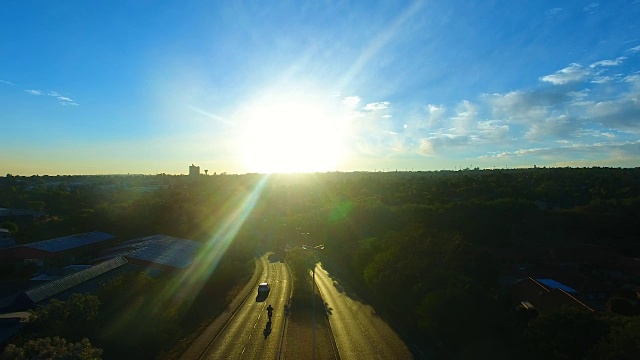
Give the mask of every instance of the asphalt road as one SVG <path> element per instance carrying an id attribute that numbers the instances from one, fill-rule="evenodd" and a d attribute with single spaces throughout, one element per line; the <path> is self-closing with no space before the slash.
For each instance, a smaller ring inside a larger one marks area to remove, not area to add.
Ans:
<path id="1" fill-rule="evenodd" d="M 288 304 L 291 288 L 291 276 L 283 262 L 268 262 L 265 256 L 260 259 L 264 269 L 263 273 L 259 277 L 259 282 L 268 282 L 272 288 L 265 301 L 257 301 L 257 286 L 245 302 L 241 306 L 207 349 L 201 359 L 278 359 L 285 321 L 284 308 Z M 270 303 L 275 310 L 271 321 L 269 323 L 266 308 Z"/>
<path id="2" fill-rule="evenodd" d="M 351 297 L 345 293 L 341 285 L 335 282 L 328 276 L 327 272 L 318 265 L 316 269 L 315 280 L 327 308 L 330 324 L 337 348 L 341 359 L 413 359 L 413 356 L 406 345 L 386 321 L 376 314 L 372 307 Z"/>

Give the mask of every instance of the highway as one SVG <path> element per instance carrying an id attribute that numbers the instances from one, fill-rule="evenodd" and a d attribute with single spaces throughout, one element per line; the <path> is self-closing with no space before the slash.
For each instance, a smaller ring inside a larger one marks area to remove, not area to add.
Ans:
<path id="1" fill-rule="evenodd" d="M 413 355 L 395 331 L 388 325 L 386 321 L 376 314 L 372 307 L 347 295 L 342 289 L 341 285 L 334 282 L 319 264 L 315 272 L 316 283 L 329 312 L 329 320 L 339 354 L 341 359 L 413 359 Z"/>
<path id="2" fill-rule="evenodd" d="M 263 256 L 260 260 L 264 270 L 259 277 L 259 282 L 268 282 L 272 288 L 265 301 L 257 301 L 257 286 L 240 306 L 236 312 L 205 350 L 199 359 L 279 359 L 285 320 L 284 309 L 288 303 L 291 290 L 291 275 L 283 262 L 269 262 Z M 271 321 L 269 324 L 266 308 L 270 303 L 275 310 Z"/>

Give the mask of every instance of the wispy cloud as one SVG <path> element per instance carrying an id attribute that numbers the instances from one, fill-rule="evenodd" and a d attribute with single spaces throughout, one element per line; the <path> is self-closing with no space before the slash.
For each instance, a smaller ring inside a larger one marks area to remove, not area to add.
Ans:
<path id="1" fill-rule="evenodd" d="M 557 8 L 553 8 L 545 12 L 545 15 L 548 17 L 554 16 L 555 15 L 564 9 L 560 8 L 556 7 Z"/>
<path id="2" fill-rule="evenodd" d="M 598 2 L 595 2 L 591 3 L 585 7 L 584 6 L 583 11 L 591 13 L 594 12 L 598 8 L 600 4 Z"/>
<path id="3" fill-rule="evenodd" d="M 61 105 L 66 106 L 78 106 L 79 104 L 77 103 L 72 99 L 68 97 L 60 95 L 60 94 L 54 91 L 50 91 L 46 94 L 57 99 Z"/>
<path id="4" fill-rule="evenodd" d="M 580 65 L 575 63 L 572 63 L 567 67 L 558 71 L 553 74 L 544 76 L 539 79 L 545 82 L 549 82 L 555 85 L 561 85 L 569 83 L 583 80 L 591 73 L 586 69 Z"/>
<path id="5" fill-rule="evenodd" d="M 361 99 L 359 96 L 347 96 L 349 97 L 345 97 L 342 101 L 343 104 L 348 106 L 349 107 L 353 108 L 357 106 L 360 103 Z"/>
<path id="6" fill-rule="evenodd" d="M 615 142 L 602 142 L 590 144 L 576 143 L 571 143 L 564 146 L 552 147 L 543 147 L 523 149 L 512 151 L 506 151 L 483 157 L 504 158 L 526 156 L 531 156 L 542 157 L 562 161 L 577 155 L 587 155 L 591 154 L 600 158 L 611 158 L 615 153 L 617 157 L 634 156 L 640 149 L 640 140 L 635 141 Z"/>
<path id="7" fill-rule="evenodd" d="M 46 92 L 41 90 L 30 89 L 26 89 L 28 90 L 23 90 L 29 94 L 38 96 L 42 95 L 43 96 L 47 96 L 55 98 L 58 100 L 60 105 L 67 106 L 78 106 L 79 104 L 75 101 L 69 97 L 65 96 L 62 95 L 55 91 L 50 91 Z"/>
<path id="8" fill-rule="evenodd" d="M 640 52 L 640 45 L 629 49 L 628 52 L 634 53 L 636 52 Z"/>
<path id="9" fill-rule="evenodd" d="M 368 111 L 377 111 L 382 110 L 388 108 L 390 103 L 388 101 L 384 101 L 382 102 L 377 102 L 369 103 L 365 105 L 364 109 Z"/>
<path id="10" fill-rule="evenodd" d="M 2 83 L 10 85 L 16 85 L 13 83 L 5 80 L 1 80 L 0 78 L 0 83 Z"/>
<path id="11" fill-rule="evenodd" d="M 614 66 L 618 66 L 622 64 L 625 59 L 628 59 L 625 57 L 618 57 L 617 59 L 613 60 L 604 60 L 596 62 L 590 65 L 590 68 L 593 68 L 601 66 L 607 67 Z"/>
<path id="12" fill-rule="evenodd" d="M 640 73 L 637 73 L 632 75 L 626 76 L 623 80 L 624 82 L 635 83 L 640 83 Z"/>
<path id="13" fill-rule="evenodd" d="M 80 105 L 73 100 L 67 97 L 61 96 L 57 96 L 56 98 L 58 99 L 61 105 L 66 106 L 77 106 Z"/>

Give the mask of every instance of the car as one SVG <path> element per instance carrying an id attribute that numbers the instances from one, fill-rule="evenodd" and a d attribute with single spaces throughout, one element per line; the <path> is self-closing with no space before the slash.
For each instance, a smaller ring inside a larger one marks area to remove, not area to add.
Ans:
<path id="1" fill-rule="evenodd" d="M 269 293 L 270 289 L 269 284 L 266 282 L 262 282 L 264 283 L 260 283 L 258 287 L 258 294 L 265 294 Z"/>

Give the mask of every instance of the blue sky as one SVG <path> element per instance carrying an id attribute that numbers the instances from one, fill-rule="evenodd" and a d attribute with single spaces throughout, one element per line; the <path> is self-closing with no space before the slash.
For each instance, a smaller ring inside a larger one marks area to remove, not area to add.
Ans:
<path id="1" fill-rule="evenodd" d="M 192 163 L 216 173 L 315 171 L 437 170 L 471 167 L 490 168 L 548 166 L 591 166 L 638 167 L 640 161 L 640 1 L 446 1 L 276 1 L 268 5 L 263 1 L 127 1 L 98 3 L 81 1 L 8 1 L 0 3 L 0 174 L 33 175 L 37 174 L 186 173 Z"/>

